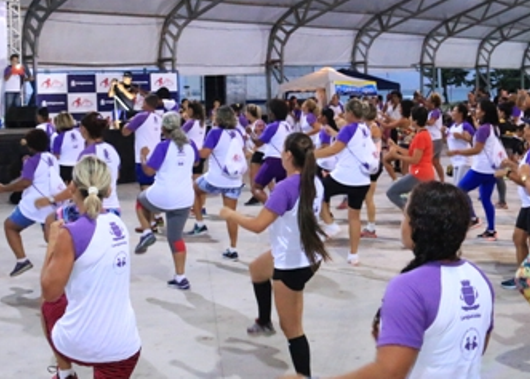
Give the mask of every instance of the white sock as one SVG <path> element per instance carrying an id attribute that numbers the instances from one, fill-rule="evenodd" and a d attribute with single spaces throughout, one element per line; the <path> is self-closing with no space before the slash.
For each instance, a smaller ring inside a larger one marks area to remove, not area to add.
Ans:
<path id="1" fill-rule="evenodd" d="M 65 370 L 58 370 L 58 375 L 59 379 L 67 379 L 71 374 L 72 376 L 76 373 L 75 372 L 72 367 L 71 369 Z"/>
<path id="2" fill-rule="evenodd" d="M 198 228 L 202 228 L 204 226 L 204 222 L 200 221 L 198 221 L 197 220 L 196 225 Z"/>
<path id="3" fill-rule="evenodd" d="M 366 229 L 371 232 L 375 232 L 375 223 L 370 223 L 370 221 L 367 225 Z"/>
<path id="4" fill-rule="evenodd" d="M 236 248 L 230 247 L 229 246 L 227 250 L 232 253 L 237 252 Z"/>
<path id="5" fill-rule="evenodd" d="M 153 232 L 149 229 L 145 230 L 144 230 L 141 235 L 143 237 L 148 235 L 152 233 Z"/>
<path id="6" fill-rule="evenodd" d="M 174 278 L 177 282 L 181 282 L 182 280 L 186 278 L 185 274 L 180 275 L 176 274 L 174 277 Z"/>
<path id="7" fill-rule="evenodd" d="M 27 261 L 28 260 L 26 256 L 25 258 L 17 259 L 17 263 L 23 263 Z"/>
<path id="8" fill-rule="evenodd" d="M 359 254 L 357 253 L 354 254 L 350 253 L 348 255 L 347 261 L 350 263 L 355 263 L 359 261 Z"/>

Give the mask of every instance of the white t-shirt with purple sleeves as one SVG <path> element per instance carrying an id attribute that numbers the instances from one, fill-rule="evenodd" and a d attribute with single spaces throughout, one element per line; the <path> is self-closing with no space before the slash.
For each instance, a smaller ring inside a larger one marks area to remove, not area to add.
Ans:
<path id="1" fill-rule="evenodd" d="M 521 206 L 522 208 L 526 208 L 530 207 L 530 195 L 528 192 L 525 187 L 521 186 L 517 186 L 519 196 L 521 201 Z M 519 167 L 521 167 L 526 164 L 526 165 L 530 165 L 530 151 L 527 151 L 524 156 L 521 160 L 519 164 Z"/>
<path id="2" fill-rule="evenodd" d="M 264 207 L 278 216 L 269 229 L 269 235 L 274 263 L 274 268 L 288 270 L 309 267 L 311 264 L 305 253 L 300 240 L 300 232 L 298 224 L 298 212 L 300 192 L 300 174 L 293 174 L 276 185 Z M 316 195 L 313 205 L 313 210 L 317 219 L 320 213 L 322 203 L 324 194 L 324 189 L 320 180 L 315 178 Z M 321 261 L 321 256 L 316 255 L 316 262 Z"/>
<path id="3" fill-rule="evenodd" d="M 54 125 L 49 122 L 45 122 L 47 123 L 42 123 L 37 125 L 36 128 L 37 129 L 43 130 L 47 135 L 50 140 L 50 146 L 51 144 L 51 138 L 54 133 L 55 133 L 55 129 Z"/>
<path id="4" fill-rule="evenodd" d="M 434 109 L 430 112 L 429 113 L 428 118 L 429 120 L 434 118 L 436 122 L 432 125 L 427 125 L 426 128 L 429 132 L 431 136 L 432 141 L 441 140 L 442 138 L 442 134 L 443 120 L 442 113 L 440 109 Z"/>
<path id="5" fill-rule="evenodd" d="M 281 159 L 281 153 L 284 149 L 284 144 L 286 139 L 291 132 L 291 128 L 290 124 L 286 121 L 276 121 L 272 123 L 267 125 L 259 138 L 259 140 L 265 144 L 265 149 L 264 158 L 274 158 Z"/>
<path id="6" fill-rule="evenodd" d="M 484 144 L 483 150 L 479 154 L 472 156 L 472 164 L 471 168 L 478 173 L 487 174 L 494 174 L 496 170 L 493 163 L 494 147 L 496 137 L 493 125 L 488 124 L 484 124 L 479 127 L 474 135 L 473 144 L 478 143 Z"/>
<path id="7" fill-rule="evenodd" d="M 146 196 L 149 202 L 158 208 L 165 210 L 176 210 L 191 207 L 193 204 L 195 195 L 193 186 L 192 173 L 193 165 L 200 160 L 198 151 L 193 141 L 184 145 L 181 150 L 170 138 L 159 143 L 156 147 L 147 164 L 148 166 L 156 171 L 155 179 L 153 185 L 146 190 Z"/>
<path id="8" fill-rule="evenodd" d="M 106 163 L 111 173 L 112 180 L 111 187 L 111 192 L 109 197 L 103 199 L 103 207 L 106 209 L 113 209 L 120 210 L 120 205 L 117 188 L 121 163 L 121 159 L 115 148 L 111 145 L 105 142 L 88 145 L 80 154 L 78 158 L 78 162 L 83 156 L 90 155 L 95 155 Z"/>
<path id="9" fill-rule="evenodd" d="M 463 150 L 471 148 L 471 144 L 467 141 L 460 139 L 454 137 L 455 133 L 462 134 L 466 132 L 473 137 L 475 133 L 474 127 L 467 122 L 465 122 L 458 124 L 454 123 L 447 131 L 447 144 L 449 150 Z M 451 158 L 451 162 L 454 167 L 467 166 L 471 166 L 472 158 L 470 157 L 460 155 L 456 155 Z"/>
<path id="10" fill-rule="evenodd" d="M 333 171 L 336 167 L 338 155 L 329 157 L 316 159 L 317 165 L 323 169 L 327 171 Z M 335 138 L 331 137 L 324 128 L 323 128 L 318 135 L 316 146 L 317 149 L 321 148 L 324 145 L 330 145 L 334 142 Z"/>
<path id="11" fill-rule="evenodd" d="M 313 124 L 317 122 L 317 118 L 314 114 L 310 113 L 305 113 L 303 111 L 300 119 L 300 123 L 301 131 L 306 134 L 312 130 L 313 130 Z M 313 140 L 313 142 L 315 145 L 318 137 L 318 133 L 314 134 L 309 137 Z"/>
<path id="12" fill-rule="evenodd" d="M 352 123 L 342 128 L 337 135 L 336 140 L 341 142 L 347 146 L 338 154 L 337 163 L 334 169 L 330 174 L 332 178 L 343 185 L 352 186 L 361 186 L 370 185 L 370 176 L 361 170 L 362 157 L 359 158 L 354 155 L 357 151 L 365 151 L 361 148 L 365 138 L 371 138 L 371 130 L 363 123 Z"/>
<path id="13" fill-rule="evenodd" d="M 85 148 L 85 141 L 78 128 L 73 128 L 73 129 L 61 132 L 55 138 L 52 147 L 52 153 L 58 156 L 59 165 L 64 166 L 73 167 L 78 161 L 79 156 Z"/>
<path id="14" fill-rule="evenodd" d="M 191 141 L 193 141 L 197 149 L 202 149 L 206 133 L 206 128 L 203 124 L 201 127 L 201 122 L 195 119 L 191 119 L 186 121 L 182 128 L 182 129 L 186 134 Z"/>
<path id="15" fill-rule="evenodd" d="M 45 197 L 49 197 L 59 192 L 64 188 L 51 188 L 57 183 L 62 183 L 59 172 L 59 165 L 57 159 L 50 153 L 44 152 L 33 155 L 24 162 L 22 171 L 21 178 L 31 181 L 32 184 L 23 191 L 21 200 L 18 206 L 22 214 L 27 218 L 38 223 L 44 223 L 47 217 L 54 209 L 50 206 L 39 209 L 35 208 L 35 201 L 40 198 Z"/>
<path id="16" fill-rule="evenodd" d="M 140 350 L 141 342 L 137 328 L 135 313 L 132 307 L 130 294 L 131 256 L 130 258 L 129 234 L 125 225 L 119 217 L 109 212 L 98 216 L 96 220 L 91 220 L 84 214 L 77 220 L 64 226 L 70 233 L 73 242 L 75 259 L 71 273 L 65 288 L 65 294 L 68 299 L 68 305 L 64 314 L 57 322 L 51 332 L 51 340 L 60 353 L 78 361 L 96 363 L 115 362 L 124 360 L 132 356 Z"/>
<path id="17" fill-rule="evenodd" d="M 344 113 L 344 108 L 343 104 L 339 102 L 339 104 L 335 106 L 335 105 L 330 104 L 328 107 L 329 108 L 334 112 L 334 116 L 337 117 L 342 114 Z"/>
<path id="18" fill-rule="evenodd" d="M 384 296 L 381 311 L 381 324 L 377 347 L 397 345 L 419 350 L 419 354 L 407 379 L 480 379 L 481 362 L 487 335 L 493 329 L 493 312 L 494 292 L 491 284 L 482 271 L 465 259 L 451 263 L 431 262 L 396 277 L 389 283 Z"/>
<path id="19" fill-rule="evenodd" d="M 153 112 L 148 112 L 144 111 L 135 115 L 131 121 L 125 127 L 135 133 L 135 163 L 140 164 L 141 162 L 141 155 L 140 153 L 143 147 L 148 147 L 150 151 L 148 158 L 161 139 L 161 117 L 157 114 Z"/>
<path id="20" fill-rule="evenodd" d="M 211 129 L 207 135 L 202 148 L 210 149 L 211 153 L 208 159 L 208 170 L 203 176 L 208 183 L 219 188 L 240 188 L 243 184 L 242 176 L 238 178 L 233 178 L 226 175 L 223 171 L 223 167 L 225 160 L 226 160 L 231 139 L 236 138 L 240 139 L 241 145 L 244 146 L 244 139 L 240 132 L 236 129 L 225 129 L 217 127 L 218 128 Z"/>
<path id="21" fill-rule="evenodd" d="M 172 99 L 162 99 L 162 101 L 165 112 L 172 112 L 170 111 L 178 112 L 180 108 L 179 104 L 176 100 Z"/>

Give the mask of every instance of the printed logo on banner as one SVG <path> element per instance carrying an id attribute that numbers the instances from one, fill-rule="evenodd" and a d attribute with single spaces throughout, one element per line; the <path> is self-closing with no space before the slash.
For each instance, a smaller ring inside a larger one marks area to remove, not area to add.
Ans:
<path id="1" fill-rule="evenodd" d="M 109 96 L 105 93 L 98 93 L 97 96 L 97 111 L 101 113 L 102 112 L 112 112 L 114 109 L 114 99 L 107 97 Z"/>
<path id="2" fill-rule="evenodd" d="M 68 93 L 88 93 L 96 91 L 95 75 L 68 75 Z"/>
<path id="3" fill-rule="evenodd" d="M 67 74 L 38 74 L 38 86 L 37 90 L 39 94 L 53 94 L 66 93 L 68 89 L 67 86 Z"/>
<path id="4" fill-rule="evenodd" d="M 69 112 L 74 113 L 85 113 L 97 110 L 97 97 L 95 93 L 72 93 L 74 94 L 68 93 L 68 108 Z"/>
<path id="5" fill-rule="evenodd" d="M 66 94 L 39 94 L 37 99 L 37 103 L 42 107 L 47 107 L 50 114 L 54 114 L 59 113 L 63 111 L 68 111 L 68 99 Z"/>
<path id="6" fill-rule="evenodd" d="M 161 88 L 166 87 L 171 92 L 178 92 L 178 85 L 177 74 L 173 73 L 151 73 L 151 90 L 156 91 Z"/>
<path id="7" fill-rule="evenodd" d="M 149 91 L 150 91 L 151 85 L 150 75 L 148 74 L 133 74 L 133 79 L 132 81 L 133 85 L 137 86 L 144 90 Z"/>
<path id="8" fill-rule="evenodd" d="M 96 85 L 96 89 L 97 93 L 108 93 L 109 90 L 111 86 L 112 81 L 115 79 L 119 81 L 122 77 L 122 73 L 113 73 L 109 74 L 96 74 L 95 79 Z"/>

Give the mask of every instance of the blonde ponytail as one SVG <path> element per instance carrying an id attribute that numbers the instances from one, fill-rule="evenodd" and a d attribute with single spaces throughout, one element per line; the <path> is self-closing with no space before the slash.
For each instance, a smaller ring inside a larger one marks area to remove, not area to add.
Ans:
<path id="1" fill-rule="evenodd" d="M 110 171 L 106 163 L 101 160 L 94 155 L 89 155 L 84 157 L 75 165 L 73 172 L 73 181 L 75 185 L 80 192 L 84 199 L 83 201 L 88 217 L 95 220 L 101 212 L 103 208 L 102 200 L 109 195 L 111 187 L 112 179 Z"/>

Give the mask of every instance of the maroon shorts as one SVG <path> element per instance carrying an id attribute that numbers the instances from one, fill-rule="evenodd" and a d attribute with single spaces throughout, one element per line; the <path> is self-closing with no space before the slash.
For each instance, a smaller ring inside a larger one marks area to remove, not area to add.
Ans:
<path id="1" fill-rule="evenodd" d="M 140 356 L 140 351 L 129 358 L 121 361 L 105 363 L 92 363 L 80 362 L 65 356 L 59 352 L 56 349 L 51 338 L 51 332 L 55 324 L 64 314 L 68 303 L 65 295 L 64 295 L 55 302 L 44 302 L 41 309 L 46 331 L 46 336 L 48 341 L 55 353 L 67 360 L 78 365 L 93 367 L 94 371 L 94 379 L 129 379 L 131 376 L 135 368 Z"/>

